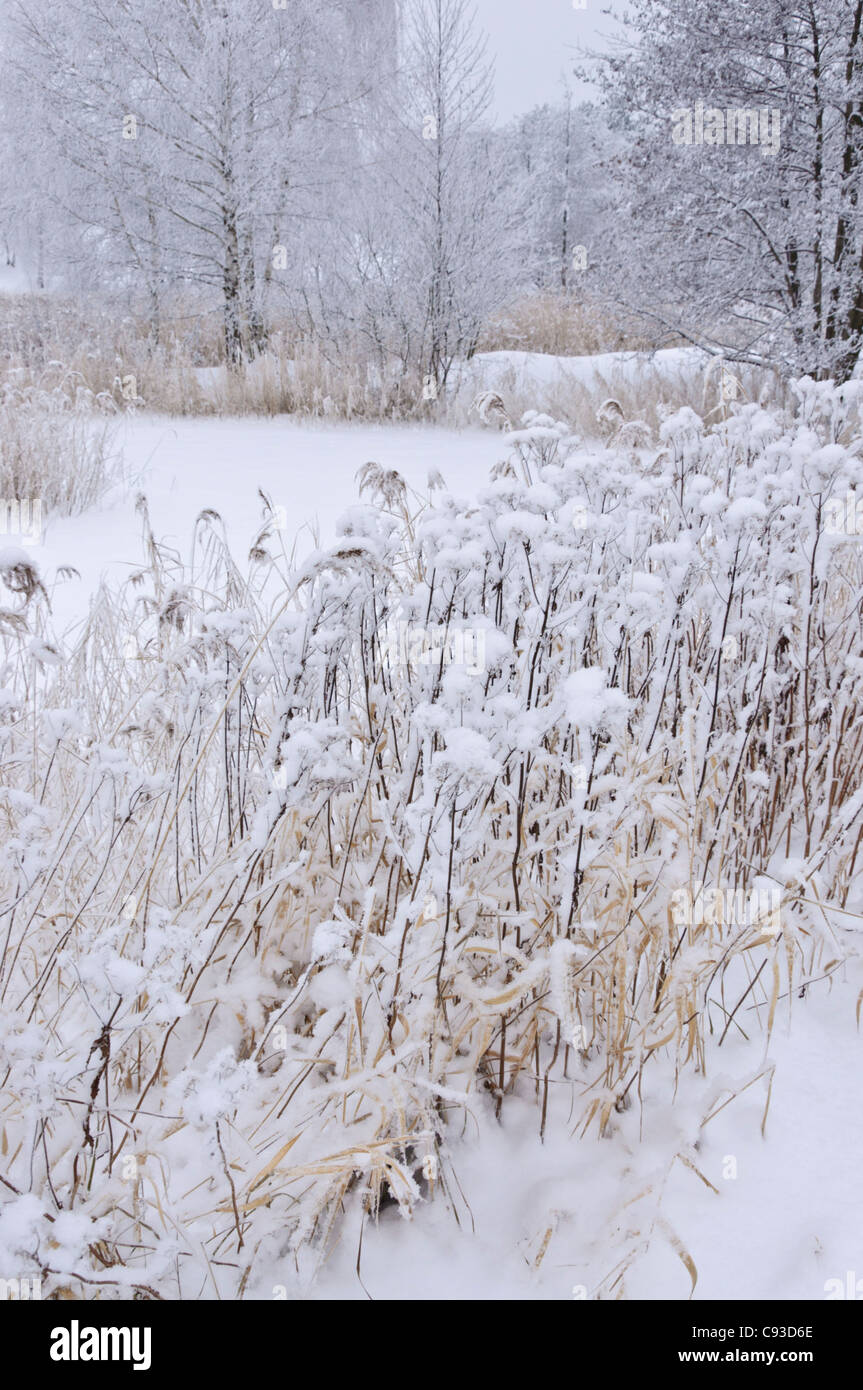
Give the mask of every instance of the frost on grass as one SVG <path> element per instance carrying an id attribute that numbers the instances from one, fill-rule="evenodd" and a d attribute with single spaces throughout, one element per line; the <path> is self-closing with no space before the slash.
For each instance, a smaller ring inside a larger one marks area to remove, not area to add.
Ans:
<path id="1" fill-rule="evenodd" d="M 40 575 L 9 555 L 4 562 L 0 744 L 3 772 L 0 1168 L 0 1267 L 81 1296 L 242 1297 L 273 1262 L 325 1258 L 346 1212 L 452 1201 L 451 1142 L 472 1111 L 532 1113 L 537 1138 L 563 1122 L 586 1137 L 610 1135 L 662 1075 L 707 1068 L 707 1039 L 741 1034 L 739 1003 L 757 1003 L 763 1036 L 750 1038 L 752 1077 L 764 1069 L 765 1037 L 800 979 L 829 971 L 850 952 L 861 903 L 861 545 L 825 527 L 827 502 L 862 484 L 855 391 L 800 382 L 793 416 L 746 404 L 710 428 L 690 409 L 664 419 L 656 447 L 639 434 L 587 446 L 535 413 L 509 439 L 514 459 L 469 503 L 440 488 L 419 512 L 393 478 L 363 471 L 364 501 L 345 516 L 339 543 L 288 570 L 261 532 L 246 575 L 226 551 L 218 516 L 201 513 L 189 566 L 153 538 L 142 506 L 147 565 L 121 591 L 99 591 L 86 632 L 72 649 L 56 643 Z M 452 659 L 458 647 L 436 641 L 434 661 L 396 654 L 385 634 L 397 623 L 485 633 L 483 670 Z M 779 930 L 735 907 L 768 885 L 782 891 Z M 679 912 L 711 894 L 711 911 Z"/>

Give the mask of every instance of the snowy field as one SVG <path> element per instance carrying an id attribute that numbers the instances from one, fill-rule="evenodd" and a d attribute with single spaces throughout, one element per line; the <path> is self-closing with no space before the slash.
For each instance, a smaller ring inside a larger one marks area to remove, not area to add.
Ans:
<path id="1" fill-rule="evenodd" d="M 428 470 L 437 469 L 455 494 L 469 497 L 487 478 L 489 468 L 507 453 L 496 432 L 478 429 L 458 431 L 419 426 L 302 423 L 286 417 L 240 420 L 149 417 L 141 414 L 122 419 L 114 448 L 121 458 L 124 481 L 116 486 L 97 510 L 78 517 L 50 519 L 42 545 L 28 548 L 49 576 L 66 563 L 80 571 L 80 581 L 72 578 L 55 589 L 53 603 L 58 631 L 83 615 L 101 578 L 118 583 L 143 560 L 140 521 L 134 509 L 138 493 L 146 497 L 156 538 L 187 555 L 196 517 L 206 507 L 219 512 L 234 554 L 241 560 L 261 524 L 263 507 L 258 488 L 269 495 L 275 507 L 284 507 L 283 543 L 289 554 L 296 538 L 298 559 L 321 543 L 333 542 L 337 518 L 358 499 L 357 471 L 370 460 L 400 472 L 420 497 L 427 497 Z"/>
<path id="2" fill-rule="evenodd" d="M 186 554 L 197 515 L 206 507 L 218 512 L 234 554 L 241 556 L 262 522 L 261 488 L 284 513 L 282 540 L 289 554 L 296 539 L 298 555 L 334 538 L 336 520 L 357 498 L 357 473 L 369 460 L 399 472 L 419 499 L 427 498 L 429 471 L 437 471 L 453 495 L 470 498 L 487 480 L 490 467 L 507 457 L 508 449 L 497 430 L 477 427 L 459 430 L 432 425 L 316 423 L 285 417 L 254 419 L 163 417 L 141 413 L 121 417 L 110 449 L 121 461 L 122 479 L 96 511 L 70 518 L 50 518 L 41 546 L 28 548 L 49 573 L 68 563 L 81 573 L 54 593 L 54 608 L 59 629 L 84 612 L 99 579 L 122 580 L 141 557 L 141 526 L 134 509 L 137 495 L 146 496 L 154 532 L 162 542 Z M 456 393 L 468 404 L 480 391 L 515 390 L 528 393 L 574 381 L 590 389 L 598 376 L 613 374 L 638 389 L 646 374 L 672 373 L 698 381 L 709 359 L 694 349 L 671 349 L 652 353 L 609 353 L 592 357 L 562 357 L 536 353 L 500 352 L 481 354 L 456 376 Z M 221 382 L 225 369 L 207 369 L 206 380 Z"/>

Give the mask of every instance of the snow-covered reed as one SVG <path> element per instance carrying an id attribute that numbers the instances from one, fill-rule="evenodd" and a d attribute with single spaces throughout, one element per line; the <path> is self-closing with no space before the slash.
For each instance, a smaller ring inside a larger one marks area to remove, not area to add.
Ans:
<path id="1" fill-rule="evenodd" d="M 141 503 L 146 561 L 121 592 L 101 591 L 83 637 L 68 651 L 51 642 L 39 577 L 14 554 L 6 559 L 2 710 L 3 818 L 0 1015 L 1 1274 L 41 1274 L 44 1293 L 193 1297 L 269 1296 L 260 1271 L 324 1256 L 346 1208 L 394 1200 L 407 1217 L 425 1200 L 452 1202 L 451 1146 L 473 1108 L 532 1098 L 537 1137 L 562 1113 L 548 1098 L 565 1092 L 579 1133 L 612 1138 L 623 1111 L 649 1097 L 661 1056 L 676 1069 L 705 1067 L 707 1037 L 750 1036 L 753 1077 L 766 1073 L 764 1039 L 801 979 L 829 971 L 849 951 L 860 910 L 863 825 L 863 540 L 824 525 L 826 504 L 863 481 L 854 389 L 803 382 L 787 417 L 748 403 L 707 425 L 689 408 L 666 417 L 656 435 L 606 409 L 607 444 L 584 444 L 552 419 L 534 415 L 509 436 L 511 459 L 473 500 L 431 478 L 428 503 L 410 498 L 400 477 L 368 464 L 336 545 L 295 562 L 266 521 L 245 569 L 229 555 L 216 514 L 201 513 L 188 563 L 158 544 Z M 740 909 L 766 887 L 781 897 L 780 917 Z M 393 624 L 426 631 L 426 644 L 392 644 Z"/>
<path id="2" fill-rule="evenodd" d="M 621 312 L 614 313 L 596 303 L 579 287 L 578 293 L 536 292 L 523 295 L 496 314 L 484 328 L 478 343 L 478 352 L 507 350 L 535 352 L 561 356 L 590 355 L 613 351 L 648 351 L 657 346 L 657 334 L 645 334 L 643 327 Z M 680 341 L 669 335 L 665 346 Z"/>
<path id="3" fill-rule="evenodd" d="M 6 383 L 0 387 L 0 496 L 8 503 L 31 505 L 37 499 L 44 515 L 47 511 L 62 516 L 79 513 L 98 503 L 118 474 L 118 458 L 113 446 L 114 432 L 110 419 L 104 418 L 106 402 L 95 399 L 79 380 L 67 380 L 52 389 Z M 7 522 L 0 516 L 0 528 Z"/>
<path id="4" fill-rule="evenodd" d="M 288 413 L 316 419 L 377 420 L 435 420 L 455 427 L 476 423 L 469 409 L 478 387 L 475 362 L 456 362 L 444 387 L 434 396 L 420 372 L 396 356 L 377 357 L 361 342 L 341 339 L 336 343 L 300 332 L 295 323 L 274 327 L 265 349 L 246 362 L 229 369 L 220 356 L 221 343 L 210 316 L 194 312 L 194 305 L 179 302 L 155 339 L 140 317 L 132 318 L 110 302 L 81 305 L 61 299 L 40 304 L 40 317 L 34 318 L 30 302 L 6 300 L 0 323 L 0 390 L 19 399 L 24 394 L 53 402 L 52 409 L 90 409 L 101 417 L 137 410 L 181 416 L 273 416 Z M 626 414 L 657 425 L 657 404 L 690 405 L 710 420 L 722 407 L 718 370 L 706 370 L 698 358 L 688 372 L 645 357 L 636 366 L 623 355 L 618 363 L 579 374 L 550 357 L 536 379 L 513 366 L 498 368 L 494 385 L 504 395 L 513 419 L 532 407 L 566 420 L 585 434 L 591 432 L 599 404 L 610 395 L 619 400 Z M 500 323 L 491 323 L 479 343 L 480 352 L 509 349 L 545 354 L 630 353 L 651 344 L 575 299 L 538 296 L 520 302 Z M 775 399 L 784 388 L 773 373 L 735 366 L 743 398 L 758 399 L 765 390 Z"/>

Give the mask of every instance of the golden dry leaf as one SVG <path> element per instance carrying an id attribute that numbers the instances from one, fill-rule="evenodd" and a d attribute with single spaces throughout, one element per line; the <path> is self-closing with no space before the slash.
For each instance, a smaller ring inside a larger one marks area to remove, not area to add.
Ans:
<path id="1" fill-rule="evenodd" d="M 553 1227 L 548 1227 L 544 1234 L 542 1242 L 538 1253 L 533 1263 L 534 1270 L 538 1270 L 540 1266 L 549 1246 L 553 1233 Z"/>
<path id="2" fill-rule="evenodd" d="M 249 1193 L 270 1175 L 284 1156 L 288 1153 L 301 1135 L 297 1134 L 286 1143 L 260 1172 L 249 1186 Z"/>
<path id="3" fill-rule="evenodd" d="M 684 1164 L 694 1172 L 701 1180 L 706 1185 L 715 1193 L 720 1196 L 719 1191 L 706 1177 L 690 1158 L 681 1152 L 678 1156 Z"/>

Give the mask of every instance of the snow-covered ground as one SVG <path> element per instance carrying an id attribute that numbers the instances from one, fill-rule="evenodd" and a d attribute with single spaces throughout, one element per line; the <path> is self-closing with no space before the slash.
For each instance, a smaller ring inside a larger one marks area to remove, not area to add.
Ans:
<path id="1" fill-rule="evenodd" d="M 22 263 L 18 258 L 15 265 L 9 265 L 4 262 L 0 264 L 0 295 L 15 295 L 34 292 L 36 288 L 36 275 Z"/>
<path id="2" fill-rule="evenodd" d="M 478 353 L 468 361 L 455 364 L 448 381 L 448 391 L 467 407 L 478 391 L 516 389 L 528 392 L 533 386 L 540 394 L 549 388 L 575 384 L 590 388 L 601 384 L 601 379 L 610 377 L 636 384 L 662 377 L 691 380 L 704 372 L 713 360 L 710 355 L 694 346 L 653 351 L 618 351 L 587 355 L 562 355 L 514 350 L 503 350 Z M 229 374 L 226 366 L 197 367 L 195 376 L 198 386 L 216 403 L 226 396 Z M 251 382 L 257 377 L 292 375 L 295 369 L 293 361 L 264 353 L 246 365 L 245 372 Z"/>
<path id="3" fill-rule="evenodd" d="M 315 529 L 324 543 L 333 539 L 338 516 L 358 498 L 357 472 L 368 460 L 399 471 L 412 489 L 426 496 L 429 469 L 438 469 L 454 494 L 467 496 L 486 481 L 489 468 L 508 452 L 495 431 L 475 429 L 462 432 L 421 426 L 300 423 L 287 417 L 260 419 L 170 418 L 140 415 L 124 417 L 116 438 L 125 477 L 97 511 L 71 518 L 46 518 L 44 542 L 30 551 L 49 578 L 62 565 L 72 565 L 81 575 L 57 586 L 52 599 L 58 632 L 86 612 L 89 599 L 103 575 L 117 583 L 142 563 L 141 522 L 135 511 L 135 496 L 145 494 L 155 537 L 187 555 L 195 519 L 203 508 L 212 508 L 222 517 L 234 555 L 241 561 L 264 517 L 259 487 L 286 513 L 284 540 L 287 551 L 298 536 L 298 557 L 315 546 Z"/>
<path id="4" fill-rule="evenodd" d="M 270 1297 L 269 1283 L 319 1298 L 580 1300 L 621 1295 L 614 1281 L 623 1271 L 625 1299 L 814 1300 L 843 1296 L 827 1281 L 863 1281 L 863 1046 L 854 1011 L 863 983 L 863 964 L 854 959 L 829 981 L 808 986 L 805 999 L 786 1000 L 763 1060 L 756 1063 L 754 1009 L 744 1025 L 751 1038 L 713 1047 L 708 1078 L 654 1074 L 644 1111 L 637 1104 L 621 1118 L 619 1131 L 606 1141 L 574 1134 L 565 1114 L 551 1115 L 546 1142 L 539 1142 L 536 1107 L 507 1100 L 498 1124 L 489 1103 L 477 1099 L 473 1125 L 450 1148 L 460 1190 L 455 1203 L 459 1225 L 442 1200 L 427 1204 L 408 1224 L 395 1210 L 384 1213 L 377 1228 L 364 1224 L 359 1278 L 356 1271 L 360 1231 L 356 1219 L 343 1231 L 338 1249 L 310 1284 L 277 1265 L 262 1273 L 255 1295 Z M 767 1119 L 768 1074 L 743 1091 L 748 1080 L 775 1064 Z M 674 1156 L 688 1147 L 693 1164 L 716 1191 Z M 691 1258 L 698 1278 L 694 1288 L 681 1252 Z M 741 1093 L 722 1109 L 726 1085 Z M 702 1130 L 704 1116 L 716 1114 Z"/>
<path id="5" fill-rule="evenodd" d="M 672 348 L 652 352 L 611 352 L 592 355 L 569 356 L 517 351 L 501 351 L 477 354 L 470 362 L 467 374 L 471 381 L 487 389 L 498 389 L 503 382 L 511 379 L 523 386 L 531 385 L 548 386 L 573 381 L 588 387 L 596 383 L 597 379 L 613 373 L 623 373 L 627 379 L 634 382 L 644 377 L 645 372 L 692 375 L 702 372 L 711 360 L 709 355 L 696 348 Z"/>
<path id="6" fill-rule="evenodd" d="M 280 0 L 199 6 L 154 0 L 132 7 L 22 0 L 0 12 L 0 166 L 0 981 L 0 1296 L 71 1300 L 261 1300 L 603 1300 L 722 1301 L 863 1299 L 863 358 L 860 328 L 863 130 L 835 112 L 860 111 L 863 31 L 847 22 L 850 0 L 761 7 L 731 0 L 714 26 L 687 0 L 638 6 L 612 35 L 587 0 L 532 6 L 452 0 Z M 594 336 L 690 346 L 574 356 L 472 349 L 481 341 L 586 346 Z M 119 1359 L 138 1338 L 125 1327 L 51 1346 L 51 1359 Z M 630 1338 L 633 1359 L 653 1356 L 669 1312 L 649 1309 L 650 1334 Z M 557 91 L 575 40 L 593 72 Z M 507 47 L 516 55 L 502 106 L 493 67 Z M 380 412 L 444 424 L 344 423 Z M 839 255 L 800 255 L 801 227 Z M 296 417 L 226 414 L 291 408 Z"/>
<path id="7" fill-rule="evenodd" d="M 82 577 L 68 580 L 54 592 L 53 604 L 58 631 L 83 613 L 100 577 L 122 580 L 141 560 L 141 524 L 134 507 L 137 494 L 145 494 L 156 538 L 187 554 L 196 516 L 205 506 L 219 512 L 235 555 L 242 558 L 263 517 L 260 487 L 286 514 L 284 541 L 288 552 L 296 536 L 299 554 L 315 545 L 315 532 L 323 543 L 334 538 L 337 517 L 357 499 L 356 473 L 368 460 L 398 471 L 414 491 L 426 495 L 429 470 L 439 470 L 452 493 L 468 497 L 487 480 L 489 468 L 508 453 L 497 430 L 475 428 L 459 430 L 431 426 L 300 421 L 286 416 L 271 418 L 178 418 L 143 414 L 123 416 L 117 428 L 116 450 L 122 457 L 123 483 L 114 488 L 97 511 L 71 518 L 45 517 L 44 544 L 32 548 L 34 558 L 51 575 L 59 566 L 72 565 Z M 597 374 L 620 373 L 634 381 L 649 370 L 696 373 L 704 370 L 707 358 L 695 349 L 668 349 L 655 354 L 610 353 L 589 357 L 560 357 L 536 353 L 500 352 L 480 354 L 472 360 L 459 389 L 468 397 L 483 389 L 546 387 L 571 379 L 589 387 Z"/>

